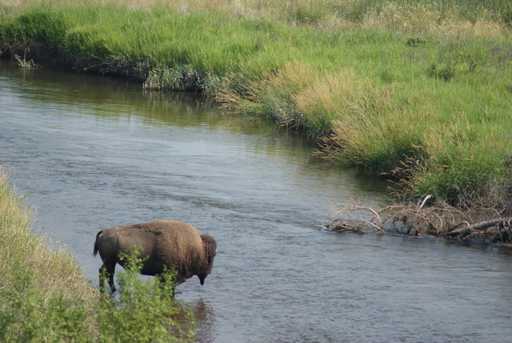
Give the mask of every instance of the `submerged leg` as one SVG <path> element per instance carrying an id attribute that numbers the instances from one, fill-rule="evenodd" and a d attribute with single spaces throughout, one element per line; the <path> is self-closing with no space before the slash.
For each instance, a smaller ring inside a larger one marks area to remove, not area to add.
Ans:
<path id="1" fill-rule="evenodd" d="M 104 282 L 105 284 L 106 270 L 104 263 L 99 269 L 99 288 L 101 293 L 104 293 L 105 291 L 105 287 Z"/>

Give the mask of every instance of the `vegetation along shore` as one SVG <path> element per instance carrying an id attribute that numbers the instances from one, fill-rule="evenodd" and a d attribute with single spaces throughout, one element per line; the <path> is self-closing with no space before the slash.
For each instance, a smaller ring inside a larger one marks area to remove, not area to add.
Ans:
<path id="1" fill-rule="evenodd" d="M 459 1 L 369 0 L 365 1 L 301 0 L 279 2 L 260 0 L 228 1 L 102 1 L 92 2 L 13 0 L 0 4 L 0 49 L 3 57 L 17 59 L 21 65 L 52 64 L 80 71 L 128 77 L 139 82 L 147 89 L 198 91 L 228 109 L 250 115 L 265 116 L 286 127 L 298 130 L 319 146 L 319 156 L 393 181 L 393 192 L 401 199 L 416 199 L 430 193 L 437 203 L 443 202 L 461 209 L 479 207 L 492 208 L 502 214 L 508 210 L 510 194 L 510 160 L 512 48 L 511 34 L 512 6 L 508 1 Z"/>

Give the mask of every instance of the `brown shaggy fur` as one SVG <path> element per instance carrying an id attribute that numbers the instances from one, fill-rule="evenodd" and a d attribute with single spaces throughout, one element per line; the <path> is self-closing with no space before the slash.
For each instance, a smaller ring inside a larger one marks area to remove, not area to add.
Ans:
<path id="1" fill-rule="evenodd" d="M 104 275 L 108 277 L 111 290 L 115 291 L 113 280 L 116 262 L 124 266 L 123 256 L 137 251 L 144 259 L 141 273 L 145 275 L 159 275 L 167 269 L 176 271 L 176 284 L 181 283 L 192 276 L 197 275 L 203 285 L 205 277 L 211 272 L 216 251 L 216 243 L 213 237 L 207 235 L 203 235 L 193 226 L 179 221 L 169 220 L 157 220 L 146 223 L 118 226 L 98 232 L 94 247 L 94 256 L 99 252 L 103 262 L 100 272 L 100 288 L 103 289 Z"/>

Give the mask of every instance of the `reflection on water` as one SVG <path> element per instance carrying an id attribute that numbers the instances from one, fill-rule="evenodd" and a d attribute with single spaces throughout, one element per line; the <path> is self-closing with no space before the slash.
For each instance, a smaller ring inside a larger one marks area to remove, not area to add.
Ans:
<path id="1" fill-rule="evenodd" d="M 198 328 L 197 334 L 197 338 L 198 342 L 203 343 L 209 343 L 215 341 L 214 329 L 215 323 L 215 316 L 214 307 L 209 304 L 202 299 L 198 299 L 193 305 L 193 313 L 195 318 L 200 324 Z"/>
<path id="2" fill-rule="evenodd" d="M 202 288 L 195 277 L 178 287 L 178 298 L 194 312 L 199 321 L 198 336 L 201 342 L 504 342 L 512 335 L 512 257 L 501 252 L 449 245 L 437 240 L 368 235 L 364 236 L 338 235 L 319 230 L 331 210 L 356 199 L 371 207 L 383 201 L 379 185 L 311 159 L 311 148 L 300 139 L 275 130 L 262 122 L 220 113 L 200 101 L 183 96 L 172 99 L 156 94 L 144 94 L 138 86 L 117 80 L 42 71 L 26 74 L 9 67 L 0 67 L 0 164 L 8 167 L 17 190 L 35 210 L 34 230 L 47 234 L 55 244 L 64 245 L 73 252 L 88 277 L 96 283 L 100 261 L 90 254 L 97 229 L 123 223 L 143 222 L 156 218 L 176 218 L 190 223 L 215 237 L 219 245 L 214 270 Z"/>

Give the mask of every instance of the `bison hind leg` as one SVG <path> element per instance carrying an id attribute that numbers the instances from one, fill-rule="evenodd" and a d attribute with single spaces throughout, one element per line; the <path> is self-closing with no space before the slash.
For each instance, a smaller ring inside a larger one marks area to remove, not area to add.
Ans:
<path id="1" fill-rule="evenodd" d="M 107 278 L 111 291 L 113 294 L 116 290 L 114 283 L 115 263 L 103 263 L 99 270 L 99 281 L 100 293 L 104 293 L 105 289 L 104 286 L 105 278 Z"/>

